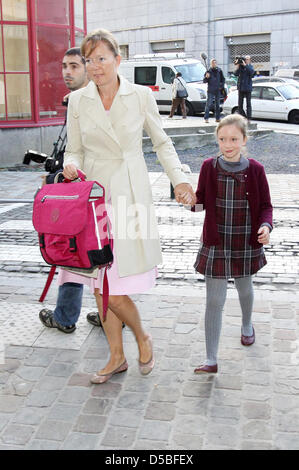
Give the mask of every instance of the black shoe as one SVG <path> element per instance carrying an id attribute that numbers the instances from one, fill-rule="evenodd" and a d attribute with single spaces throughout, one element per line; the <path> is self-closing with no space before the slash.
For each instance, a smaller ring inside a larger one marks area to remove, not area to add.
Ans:
<path id="1" fill-rule="evenodd" d="M 56 328 L 61 331 L 67 334 L 69 334 L 76 330 L 76 325 L 66 326 L 64 326 L 60 324 L 54 319 L 54 312 L 48 309 L 43 309 L 39 312 L 39 316 L 40 320 L 43 324 L 45 326 L 49 328 Z"/>
<path id="2" fill-rule="evenodd" d="M 98 312 L 92 312 L 88 313 L 86 318 L 88 322 L 94 326 L 100 327 L 103 328 Z M 122 326 L 123 329 L 125 327 L 125 323 L 123 323 Z"/>
<path id="3" fill-rule="evenodd" d="M 88 322 L 94 326 L 101 327 L 102 327 L 102 325 L 98 312 L 91 312 L 87 314 L 86 318 Z"/>

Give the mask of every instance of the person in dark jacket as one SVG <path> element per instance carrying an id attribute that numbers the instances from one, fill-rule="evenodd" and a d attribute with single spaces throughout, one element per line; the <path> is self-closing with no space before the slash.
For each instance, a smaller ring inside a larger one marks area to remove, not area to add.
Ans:
<path id="1" fill-rule="evenodd" d="M 211 67 L 205 74 L 203 82 L 208 84 L 207 100 L 205 110 L 204 119 L 206 123 L 208 123 L 209 115 L 209 111 L 212 105 L 215 99 L 215 106 L 216 122 L 220 122 L 220 95 L 221 91 L 224 87 L 225 79 L 222 71 L 218 66 L 217 68 L 217 63 L 216 59 L 212 59 L 210 63 Z"/>
<path id="2" fill-rule="evenodd" d="M 236 60 L 235 62 L 236 68 L 234 73 L 238 78 L 238 82 L 237 86 L 238 90 L 238 113 L 246 117 L 250 122 L 252 114 L 251 98 L 252 86 L 252 79 L 255 74 L 254 68 L 251 63 L 251 59 L 249 55 L 247 55 L 240 65 Z M 243 107 L 244 98 L 246 98 L 246 104 L 247 108 L 245 113 Z"/>

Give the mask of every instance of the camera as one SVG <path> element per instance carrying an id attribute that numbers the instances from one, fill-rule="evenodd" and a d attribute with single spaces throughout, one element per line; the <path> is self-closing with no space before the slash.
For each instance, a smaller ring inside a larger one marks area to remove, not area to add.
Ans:
<path id="1" fill-rule="evenodd" d="M 242 65 L 244 60 L 244 63 L 246 59 L 245 58 L 245 57 L 238 56 L 236 57 L 235 58 L 234 64 L 237 65 L 239 64 Z"/>
<path id="2" fill-rule="evenodd" d="M 56 173 L 58 170 L 63 169 L 63 160 L 64 156 L 66 135 L 65 124 L 64 124 L 58 137 L 57 141 L 54 142 L 54 148 L 52 153 L 49 157 L 47 154 L 42 153 L 32 150 L 27 150 L 24 156 L 23 160 L 23 164 L 29 165 L 31 161 L 38 163 L 44 163 L 45 170 L 51 174 Z"/>
<path id="3" fill-rule="evenodd" d="M 46 171 L 50 173 L 50 175 L 55 173 L 59 170 L 63 170 L 63 163 L 65 147 L 66 137 L 66 118 L 64 123 L 57 139 L 54 143 L 54 148 L 51 155 L 49 157 L 47 154 L 38 152 L 33 150 L 27 150 L 24 156 L 23 160 L 23 164 L 29 165 L 31 161 L 38 163 L 44 163 L 45 172 Z M 62 106 L 68 106 L 68 98 L 62 102 Z"/>

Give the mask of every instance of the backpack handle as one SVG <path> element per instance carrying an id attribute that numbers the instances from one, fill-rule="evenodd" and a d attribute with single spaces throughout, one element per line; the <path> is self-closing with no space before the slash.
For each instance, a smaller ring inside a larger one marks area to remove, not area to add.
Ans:
<path id="1" fill-rule="evenodd" d="M 73 181 L 77 181 L 78 178 L 80 182 L 81 181 L 85 181 L 86 180 L 86 176 L 81 170 L 77 169 L 78 176 L 79 177 L 75 180 L 64 179 L 64 183 L 69 183 Z"/>

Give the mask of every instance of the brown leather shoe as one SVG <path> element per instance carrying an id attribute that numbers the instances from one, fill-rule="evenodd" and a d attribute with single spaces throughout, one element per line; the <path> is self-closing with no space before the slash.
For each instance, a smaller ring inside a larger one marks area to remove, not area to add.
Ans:
<path id="1" fill-rule="evenodd" d="M 246 346 L 250 346 L 250 345 L 254 344 L 255 340 L 255 331 L 253 327 L 253 335 L 251 336 L 247 336 L 241 335 L 241 341 L 242 345 Z"/>
<path id="2" fill-rule="evenodd" d="M 196 374 L 207 373 L 216 373 L 218 372 L 218 368 L 217 364 L 211 366 L 207 365 L 202 365 L 197 368 L 194 369 L 194 373 Z"/>

